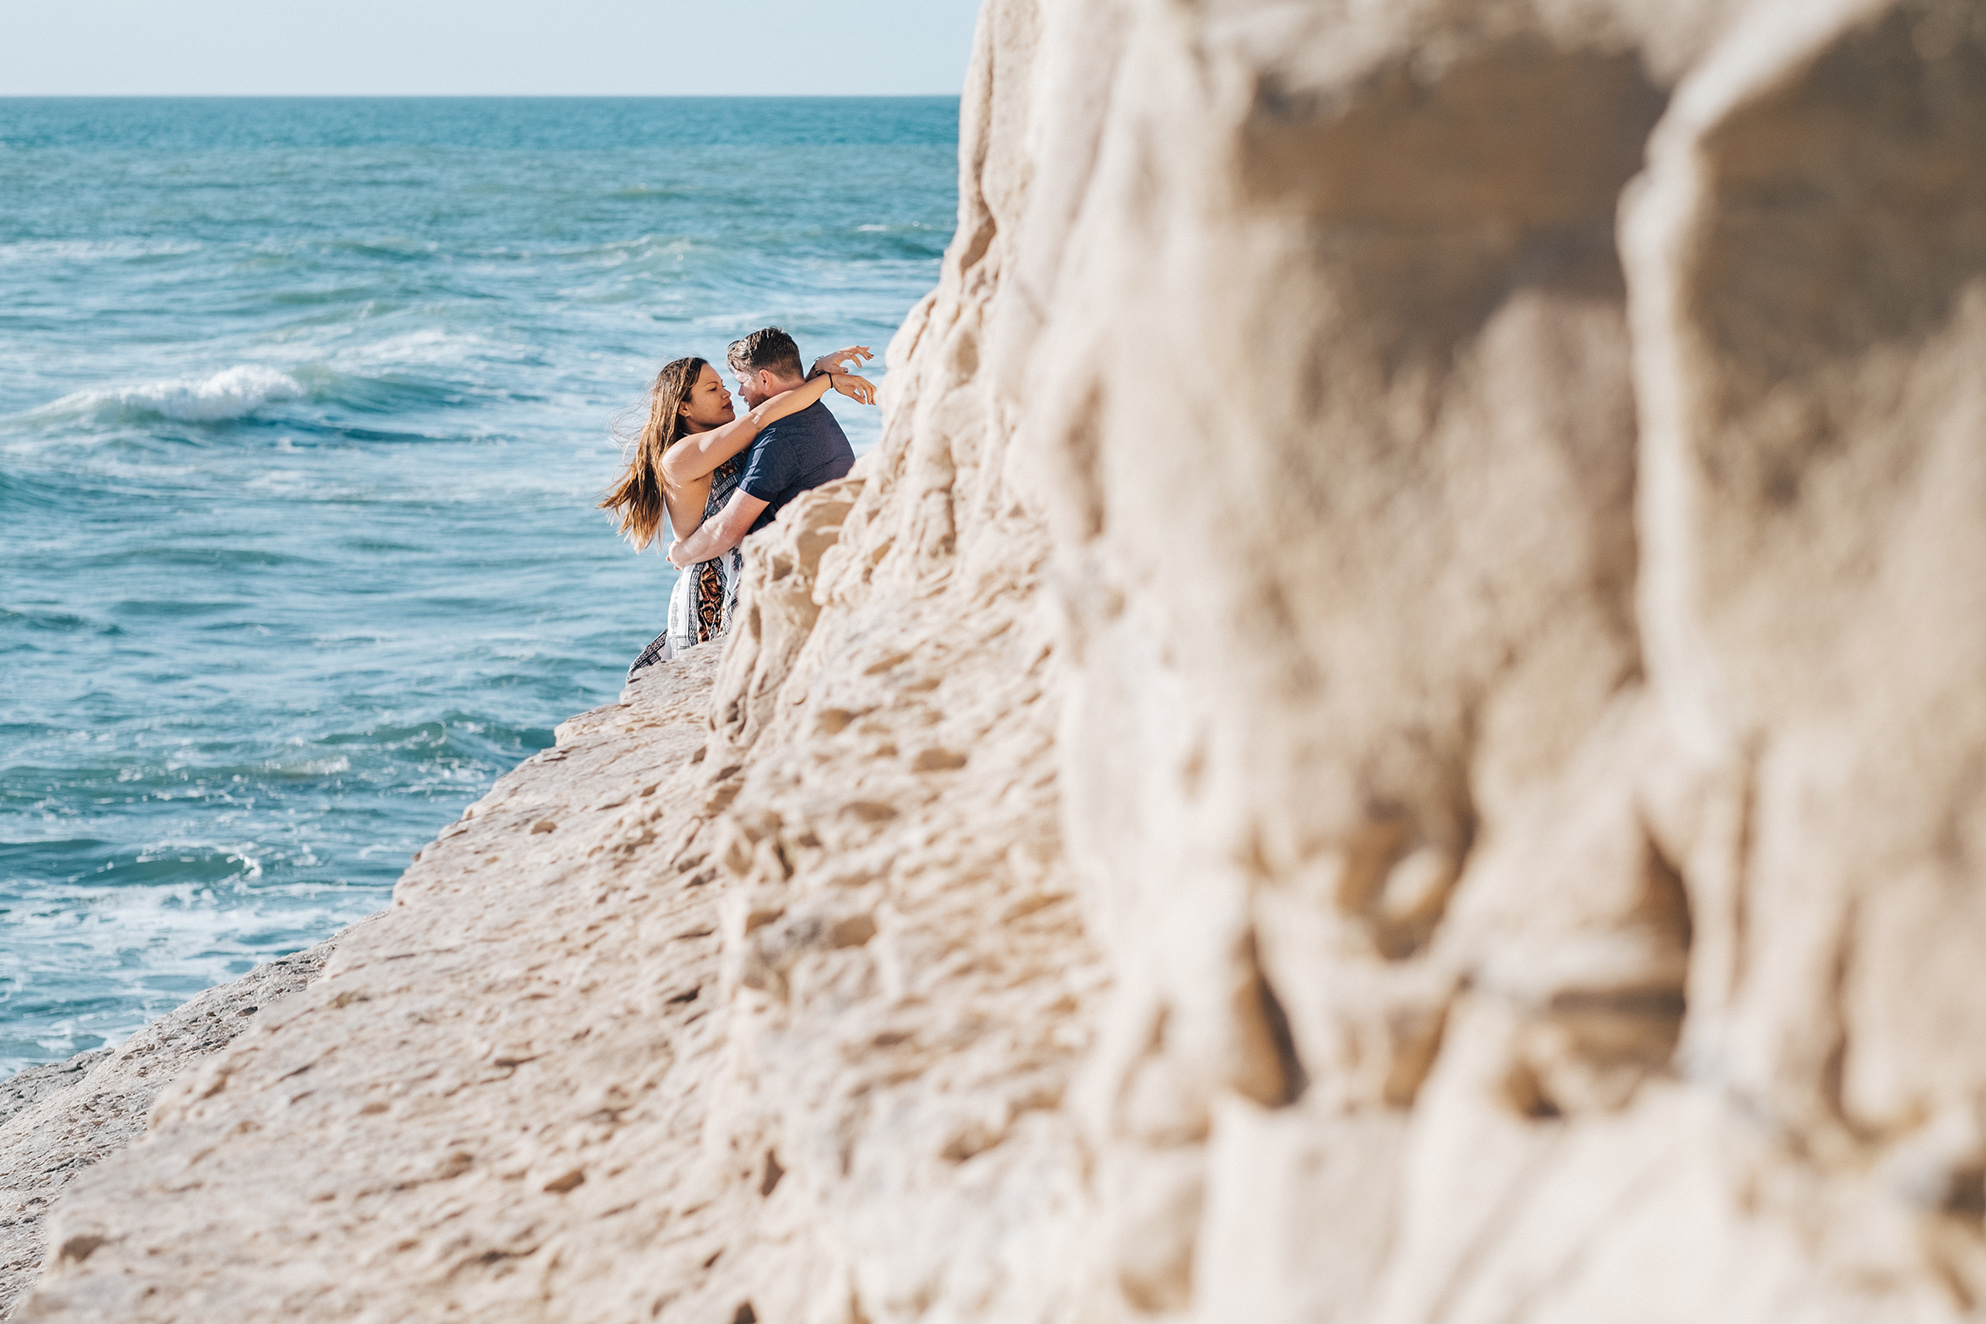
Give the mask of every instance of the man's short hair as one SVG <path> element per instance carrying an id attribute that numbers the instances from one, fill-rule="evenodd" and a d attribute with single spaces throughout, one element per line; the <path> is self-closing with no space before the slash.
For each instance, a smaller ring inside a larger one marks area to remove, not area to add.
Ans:
<path id="1" fill-rule="evenodd" d="M 781 377 L 799 377 L 804 373 L 797 345 L 793 338 L 780 328 L 768 327 L 753 332 L 727 346 L 727 360 L 732 369 L 742 375 L 752 376 L 763 370 L 769 370 Z"/>

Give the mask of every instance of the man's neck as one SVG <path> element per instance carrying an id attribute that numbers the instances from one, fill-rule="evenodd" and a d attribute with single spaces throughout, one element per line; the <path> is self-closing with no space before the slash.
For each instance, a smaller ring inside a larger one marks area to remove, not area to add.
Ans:
<path id="1" fill-rule="evenodd" d="M 769 378 L 767 384 L 769 388 L 768 393 L 768 398 L 800 387 L 805 385 L 805 378 L 800 376 L 793 376 L 785 379 L 777 378 Z"/>

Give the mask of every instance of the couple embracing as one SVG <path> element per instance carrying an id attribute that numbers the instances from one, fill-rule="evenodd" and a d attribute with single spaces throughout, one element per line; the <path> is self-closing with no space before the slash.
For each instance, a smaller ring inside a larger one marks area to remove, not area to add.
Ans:
<path id="1" fill-rule="evenodd" d="M 875 403 L 874 385 L 846 369 L 874 356 L 860 345 L 822 357 L 804 370 L 796 343 L 782 329 L 765 327 L 729 345 L 726 357 L 748 411 L 739 417 L 717 368 L 699 357 L 666 363 L 653 384 L 648 417 L 634 444 L 627 469 L 600 505 L 619 514 L 621 531 L 640 549 L 659 536 L 665 515 L 673 537 L 668 559 L 682 571 L 670 600 L 666 629 L 636 660 L 629 674 L 722 634 L 728 625 L 742 569 L 741 541 L 774 521 L 782 508 L 799 494 L 847 475 L 855 457 L 844 433 L 821 399 L 831 389 L 866 405 Z"/>

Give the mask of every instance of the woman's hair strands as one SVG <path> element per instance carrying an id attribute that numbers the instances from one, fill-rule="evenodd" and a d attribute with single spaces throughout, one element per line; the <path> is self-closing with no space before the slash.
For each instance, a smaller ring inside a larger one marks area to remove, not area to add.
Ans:
<path id="1" fill-rule="evenodd" d="M 652 385 L 647 419 L 628 445 L 628 466 L 619 480 L 600 502 L 600 508 L 619 512 L 619 530 L 639 551 L 657 537 L 666 512 L 663 490 L 662 461 L 665 452 L 685 434 L 686 424 L 682 410 L 708 361 L 690 356 L 665 364 Z"/>

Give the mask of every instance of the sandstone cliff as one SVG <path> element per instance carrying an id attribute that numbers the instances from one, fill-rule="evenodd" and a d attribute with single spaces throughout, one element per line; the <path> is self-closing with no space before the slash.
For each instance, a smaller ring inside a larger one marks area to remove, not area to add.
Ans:
<path id="1" fill-rule="evenodd" d="M 619 705 L 578 719 L 419 857 L 387 915 L 344 940 L 322 977 L 165 1092 L 144 1141 L 79 1178 L 55 1213 L 54 1256 L 18 1318 L 42 1320 L 891 1320 L 1926 1321 L 1967 1318 L 1986 1289 L 1986 1005 L 1971 976 L 1986 939 L 1986 574 L 1986 10 L 1958 0 L 1517 0 L 988 1 L 965 105 L 960 226 L 940 283 L 895 339 L 885 440 L 851 477 L 798 503 L 754 547 L 739 625 L 723 648 L 644 675 Z"/>

